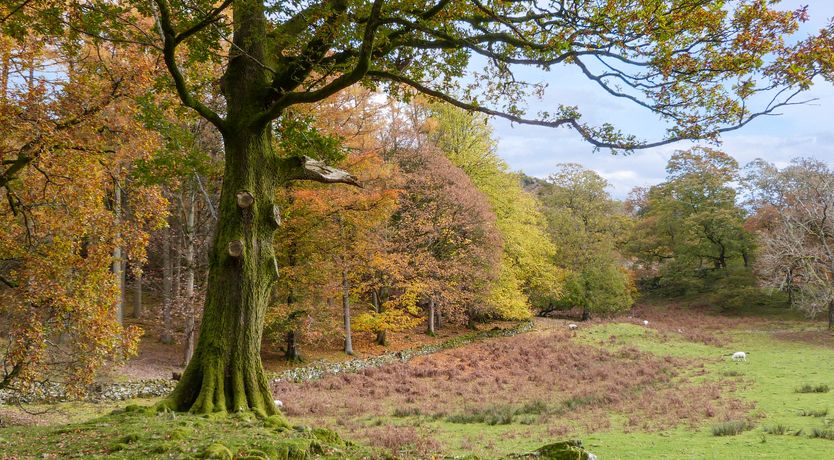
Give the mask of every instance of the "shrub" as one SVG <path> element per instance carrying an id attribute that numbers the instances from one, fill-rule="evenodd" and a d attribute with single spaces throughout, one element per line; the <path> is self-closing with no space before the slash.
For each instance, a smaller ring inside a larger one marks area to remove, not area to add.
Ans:
<path id="1" fill-rule="evenodd" d="M 727 421 L 712 427 L 712 434 L 715 436 L 734 436 L 750 430 L 754 428 L 754 424 L 747 420 L 739 420 L 735 421 Z"/>
<path id="2" fill-rule="evenodd" d="M 548 412 L 548 406 L 544 401 L 538 400 L 533 400 L 516 409 L 508 405 L 492 406 L 486 408 L 476 409 L 469 412 L 454 414 L 447 417 L 447 421 L 454 423 L 468 424 L 471 423 L 484 423 L 490 425 L 504 425 L 512 423 L 517 415 L 536 415 Z M 523 424 L 532 424 L 533 417 L 525 417 L 519 422 Z"/>
<path id="3" fill-rule="evenodd" d="M 542 414 L 547 412 L 548 408 L 547 404 L 541 400 L 534 400 L 527 403 L 520 407 L 516 412 L 516 414 Z"/>
<path id="4" fill-rule="evenodd" d="M 813 409 L 815 410 L 808 409 L 804 409 L 799 411 L 799 416 L 820 417 L 825 417 L 828 413 L 828 408 L 824 409 Z"/>
<path id="5" fill-rule="evenodd" d="M 778 425 L 768 426 L 763 428 L 763 431 L 768 434 L 775 435 L 783 435 L 787 434 L 790 430 L 787 426 L 780 424 L 776 424 Z"/>
<path id="6" fill-rule="evenodd" d="M 817 438 L 829 440 L 834 440 L 834 429 L 823 429 L 813 428 L 809 436 L 812 438 Z"/>
<path id="7" fill-rule="evenodd" d="M 814 386 L 807 383 L 795 389 L 795 393 L 826 393 L 830 391 L 829 385 L 822 384 Z"/>
<path id="8" fill-rule="evenodd" d="M 417 407 L 411 407 L 407 408 L 396 408 L 393 412 L 392 417 L 403 417 L 418 416 L 422 415 L 421 410 Z"/>

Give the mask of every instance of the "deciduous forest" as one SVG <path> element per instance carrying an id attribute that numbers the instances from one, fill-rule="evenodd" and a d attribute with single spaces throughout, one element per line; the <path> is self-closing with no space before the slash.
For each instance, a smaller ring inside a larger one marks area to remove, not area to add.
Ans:
<path id="1" fill-rule="evenodd" d="M 723 141 L 727 135 L 828 102 L 812 92 L 834 81 L 834 26 L 812 6 L 762 0 L 353 1 L 349 0 L 0 0 L 0 458 L 215 458 L 219 459 L 418 458 L 672 459 L 677 458 L 828 458 L 834 436 L 829 411 L 834 405 L 834 162 L 811 150 L 783 162 L 764 149 L 750 162 Z M 589 162 L 570 161 L 557 136 L 547 147 L 547 175 L 516 170 L 496 128 L 498 121 L 582 140 Z M 623 193 L 590 158 L 609 155 L 625 166 L 647 151 L 663 152 L 665 176 Z M 555 103 L 562 82 L 582 81 L 595 96 L 578 95 L 583 104 Z M 656 129 L 645 133 L 606 111 L 608 102 Z"/>

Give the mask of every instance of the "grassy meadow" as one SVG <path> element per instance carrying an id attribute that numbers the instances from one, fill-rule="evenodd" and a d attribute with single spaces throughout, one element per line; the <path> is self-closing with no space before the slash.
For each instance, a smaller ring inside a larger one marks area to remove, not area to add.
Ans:
<path id="1" fill-rule="evenodd" d="M 600 459 L 751 459 L 822 458 L 834 448 L 834 363 L 834 337 L 817 322 L 811 322 L 780 308 L 757 314 L 720 315 L 706 309 L 648 304 L 621 318 L 580 323 L 578 331 L 569 331 L 565 320 L 537 319 L 534 330 L 517 336 L 491 339 L 386 366 L 300 383 L 284 382 L 273 384 L 274 395 L 285 402 L 285 413 L 296 428 L 285 429 L 251 418 L 208 419 L 185 415 L 117 411 L 114 415 L 99 416 L 103 409 L 93 405 L 62 405 L 52 425 L 0 428 L 1 458 L 187 458 L 202 455 L 211 444 L 221 442 L 238 458 L 293 458 L 287 445 L 320 443 L 308 426 L 329 428 L 357 444 L 323 442 L 316 455 L 333 458 L 450 458 L 474 455 L 480 458 L 506 458 L 559 440 L 578 439 Z M 729 355 L 736 351 L 748 352 L 748 361 L 733 362 Z"/>

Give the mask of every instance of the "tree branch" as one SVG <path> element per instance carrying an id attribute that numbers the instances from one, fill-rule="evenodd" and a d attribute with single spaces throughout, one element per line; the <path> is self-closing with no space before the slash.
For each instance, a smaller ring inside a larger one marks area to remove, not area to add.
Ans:
<path id="1" fill-rule="evenodd" d="M 177 40 L 178 35 L 173 28 L 170 9 L 167 0 L 155 0 L 158 10 L 157 18 L 164 45 L 163 48 L 163 55 L 166 66 L 174 81 L 177 93 L 184 106 L 191 108 L 214 125 L 222 132 L 226 132 L 226 122 L 220 116 L 194 97 L 190 92 L 184 77 L 181 72 L 176 61 L 176 48 L 179 43 Z M 214 21 L 208 21 L 207 25 Z"/>
<path id="2" fill-rule="evenodd" d="M 358 187 L 362 187 L 361 183 L 353 176 L 347 172 L 327 165 L 322 161 L 316 160 L 307 156 L 296 157 L 281 159 L 281 170 L 285 175 L 287 181 L 301 180 L 312 181 L 323 183 L 340 183 L 352 185 Z"/>

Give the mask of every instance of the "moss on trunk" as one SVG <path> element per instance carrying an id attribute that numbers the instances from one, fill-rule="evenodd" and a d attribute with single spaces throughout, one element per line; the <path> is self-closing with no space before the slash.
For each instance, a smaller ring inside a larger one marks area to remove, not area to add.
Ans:
<path id="1" fill-rule="evenodd" d="M 273 234 L 276 229 L 273 216 L 274 192 L 282 173 L 268 166 L 277 164 L 269 130 L 265 128 L 259 131 L 237 130 L 235 135 L 225 135 L 226 167 L 219 209 L 220 216 L 210 257 L 208 288 L 203 319 L 195 352 L 178 385 L 164 405 L 174 410 L 201 413 L 250 410 L 266 416 L 277 413 L 261 361 L 260 354 L 264 315 L 268 306 L 271 290 L 277 276 L 273 248 Z M 236 197 L 243 190 L 252 195 L 253 201 L 239 203 Z"/>

